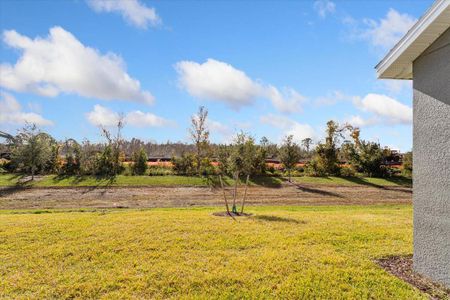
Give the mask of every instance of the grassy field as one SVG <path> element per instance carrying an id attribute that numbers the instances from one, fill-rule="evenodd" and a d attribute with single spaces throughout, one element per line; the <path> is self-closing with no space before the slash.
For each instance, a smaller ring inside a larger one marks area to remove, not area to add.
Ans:
<path id="1" fill-rule="evenodd" d="M 182 176 L 126 176 L 120 175 L 113 178 L 100 178 L 92 176 L 61 176 L 50 175 L 41 177 L 34 182 L 25 184 L 29 186 L 44 187 L 60 187 L 83 186 L 207 186 L 208 182 L 205 178 Z M 294 181 L 298 183 L 326 184 L 335 185 L 357 185 L 380 186 L 409 186 L 412 184 L 411 179 L 402 177 L 388 178 L 389 179 L 363 177 L 359 178 L 321 177 L 308 177 L 295 177 Z M 270 177 L 256 177 L 251 180 L 251 184 L 272 187 L 279 187 L 282 183 L 284 179 L 277 177 Z M 2 174 L 0 177 L 0 186 L 11 186 L 16 185 L 21 177 L 17 175 L 9 174 Z M 226 177 L 225 182 L 228 186 L 233 184 L 233 180 Z M 217 178 L 214 178 L 216 184 L 218 184 Z"/>
<path id="2" fill-rule="evenodd" d="M 331 207 L 251 207 L 252 216 L 235 220 L 210 215 L 221 208 L 131 210 L 56 211 L 0 211 L 0 298 L 106 298 L 110 299 L 139 298 L 225 298 L 356 299 L 426 299 L 425 295 L 402 281 L 388 274 L 374 263 L 374 259 L 391 255 L 403 255 L 412 253 L 412 206 L 340 206 Z"/>

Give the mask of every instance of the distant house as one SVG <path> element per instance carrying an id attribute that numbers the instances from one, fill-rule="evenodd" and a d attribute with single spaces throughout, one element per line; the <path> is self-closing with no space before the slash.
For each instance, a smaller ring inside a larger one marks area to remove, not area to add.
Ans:
<path id="1" fill-rule="evenodd" d="M 416 271 L 450 287 L 450 0 L 438 0 L 433 5 L 376 67 L 379 78 L 413 80 L 413 112 L 414 116 L 413 127 L 413 184 L 414 226 L 414 267 Z"/>

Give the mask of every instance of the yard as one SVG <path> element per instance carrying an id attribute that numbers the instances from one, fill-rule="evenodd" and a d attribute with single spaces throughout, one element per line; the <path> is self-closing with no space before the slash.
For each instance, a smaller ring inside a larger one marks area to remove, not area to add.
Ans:
<path id="1" fill-rule="evenodd" d="M 424 294 L 381 269 L 373 260 L 392 255 L 407 255 L 412 253 L 412 205 L 378 205 L 374 206 L 280 206 L 250 207 L 251 216 L 236 219 L 216 217 L 211 213 L 223 209 L 216 207 L 184 209 L 180 208 L 128 210 L 111 209 L 37 210 L 0 210 L 0 298 L 190 298 L 265 298 L 368 299 L 426 299 Z"/>

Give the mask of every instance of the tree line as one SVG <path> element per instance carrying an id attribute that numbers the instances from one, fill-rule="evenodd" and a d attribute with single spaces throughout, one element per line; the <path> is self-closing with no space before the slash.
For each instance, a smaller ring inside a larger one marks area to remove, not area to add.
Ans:
<path id="1" fill-rule="evenodd" d="M 346 124 L 341 125 L 334 121 L 328 121 L 325 139 L 315 144 L 310 137 L 297 142 L 292 135 L 284 137 L 280 146 L 264 137 L 257 143 L 250 134 L 243 132 L 237 133 L 232 143 L 226 144 L 214 144 L 210 142 L 210 133 L 207 125 L 208 113 L 206 107 L 200 107 L 197 113 L 192 116 L 189 131 L 192 144 L 174 143 L 159 144 L 153 143 L 146 143 L 134 138 L 129 142 L 122 137 L 122 130 L 125 125 L 124 120 L 119 120 L 114 130 L 100 128 L 104 143 L 92 143 L 86 140 L 79 143 L 72 138 L 58 143 L 53 137 L 39 129 L 36 125 L 27 125 L 14 136 L 3 133 L 1 137 L 6 138 L 6 143 L 1 146 L 11 152 L 11 160 L 3 160 L 1 167 L 4 171 L 26 173 L 34 178 L 35 174 L 114 176 L 125 172 L 131 175 L 143 175 L 148 173 L 148 156 L 172 151 L 172 166 L 170 172 L 179 175 L 197 176 L 226 175 L 236 179 L 265 174 L 272 175 L 276 173 L 287 176 L 290 182 L 292 175 L 300 173 L 312 176 L 354 176 L 358 173 L 378 177 L 390 176 L 392 172 L 384 163 L 391 150 L 381 147 L 379 143 L 362 140 L 360 136 L 360 129 Z M 412 153 L 407 153 L 404 157 L 404 171 L 408 176 L 412 170 Z M 284 169 L 277 170 L 265 163 L 268 158 L 278 158 Z M 301 159 L 309 161 L 303 166 L 297 165 Z"/>

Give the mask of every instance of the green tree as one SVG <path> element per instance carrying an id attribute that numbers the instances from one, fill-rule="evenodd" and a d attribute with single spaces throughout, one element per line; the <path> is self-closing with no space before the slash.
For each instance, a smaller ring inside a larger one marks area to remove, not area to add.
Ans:
<path id="1" fill-rule="evenodd" d="M 360 140 L 360 128 L 354 128 L 351 133 L 354 143 L 348 143 L 344 144 L 342 148 L 344 155 L 355 168 L 361 171 L 366 175 L 370 177 L 375 176 L 384 176 L 384 171 L 383 164 L 385 157 L 383 150 L 378 143 Z"/>
<path id="2" fill-rule="evenodd" d="M 66 139 L 63 145 L 62 149 L 63 153 L 65 156 L 65 163 L 62 168 L 63 172 L 64 173 L 68 175 L 79 174 L 80 170 L 80 145 L 73 139 Z"/>
<path id="3" fill-rule="evenodd" d="M 60 172 L 61 166 L 60 148 L 61 148 L 59 144 L 55 142 L 51 146 L 51 154 L 50 159 L 47 163 L 45 167 L 45 171 L 52 174 L 57 174 Z"/>
<path id="4" fill-rule="evenodd" d="M 49 135 L 39 130 L 35 124 L 31 125 L 27 124 L 24 128 L 21 129 L 16 137 L 12 153 L 13 164 L 17 167 L 16 168 L 24 171 L 31 175 L 33 181 L 35 174 L 39 171 L 43 171 L 52 159 L 52 148 L 57 142 Z"/>
<path id="5" fill-rule="evenodd" d="M 403 170 L 403 174 L 407 176 L 411 176 L 412 175 L 413 167 L 413 154 L 411 151 L 406 153 L 403 156 L 402 162 Z"/>
<path id="6" fill-rule="evenodd" d="M 222 176 L 228 174 L 230 168 L 229 167 L 230 146 L 226 145 L 219 145 L 216 151 L 216 155 L 217 159 L 219 172 Z"/>
<path id="7" fill-rule="evenodd" d="M 251 175 L 255 172 L 256 148 L 255 143 L 253 138 L 242 132 L 237 134 L 232 145 L 228 161 L 229 171 L 233 176 L 235 182 L 234 186 L 232 212 L 237 213 L 236 201 L 237 199 L 237 186 L 239 181 L 240 175 L 247 175 L 245 191 L 247 190 L 249 177 Z M 243 205 L 245 204 L 245 200 L 243 200 Z M 242 208 L 240 212 L 243 212 Z M 244 197 L 247 195 L 245 193 Z"/>
<path id="8" fill-rule="evenodd" d="M 191 116 L 191 127 L 189 131 L 196 150 L 195 158 L 196 160 L 196 166 L 197 174 L 200 176 L 206 168 L 210 165 L 209 152 L 210 152 L 209 131 L 207 127 L 207 123 L 208 111 L 204 106 L 200 106 L 200 107 L 196 115 Z"/>
<path id="9" fill-rule="evenodd" d="M 91 144 L 86 138 L 79 147 L 75 148 L 74 154 L 75 160 L 79 161 L 79 174 L 85 175 L 89 175 L 96 174 L 98 168 L 97 164 L 98 152 L 95 145 Z"/>
<path id="10" fill-rule="evenodd" d="M 122 117 L 121 115 L 116 125 L 116 132 L 114 136 L 108 129 L 101 127 L 102 135 L 106 138 L 107 142 L 104 148 L 102 153 L 97 157 L 97 171 L 98 175 L 102 175 L 115 176 L 123 171 L 123 167 L 122 163 L 124 159 L 124 155 L 121 148 L 122 148 L 123 141 L 121 133 L 125 124 L 123 115 Z"/>
<path id="11" fill-rule="evenodd" d="M 338 144 L 340 143 L 340 140 L 344 138 L 344 133 L 352 128 L 351 126 L 346 124 L 340 127 L 339 124 L 331 120 L 327 124 L 325 143 L 319 143 L 317 146 L 315 151 L 316 153 L 313 159 L 310 164 L 310 166 L 313 170 L 315 175 L 339 175 L 340 168 L 338 156 L 339 152 Z"/>
<path id="12" fill-rule="evenodd" d="M 186 175 L 190 176 L 195 174 L 196 170 L 196 165 L 195 161 L 196 159 L 193 153 L 182 153 L 180 157 L 173 157 L 172 160 L 173 168 L 174 172 L 178 175 Z"/>
<path id="13" fill-rule="evenodd" d="M 260 144 L 256 147 L 256 152 L 254 160 L 254 171 L 259 174 L 263 174 L 266 173 L 267 166 L 266 163 L 266 159 L 268 155 L 269 146 L 270 144 L 269 140 L 265 137 L 264 137 L 260 140 Z"/>
<path id="14" fill-rule="evenodd" d="M 291 181 L 291 172 L 299 161 L 301 157 L 301 154 L 299 145 L 293 141 L 293 135 L 290 135 L 286 137 L 285 138 L 279 152 L 280 152 L 280 160 L 286 170 L 287 170 L 288 174 L 288 179 L 290 183 Z"/>
<path id="15" fill-rule="evenodd" d="M 148 167 L 147 164 L 147 158 L 148 160 L 147 154 L 143 148 L 142 147 L 139 151 L 135 151 L 133 154 L 133 160 L 132 171 L 134 175 L 144 175 Z"/>
<path id="16" fill-rule="evenodd" d="M 310 138 L 306 138 L 301 141 L 302 145 L 308 153 L 310 152 L 310 148 L 313 143 L 312 139 Z"/>

